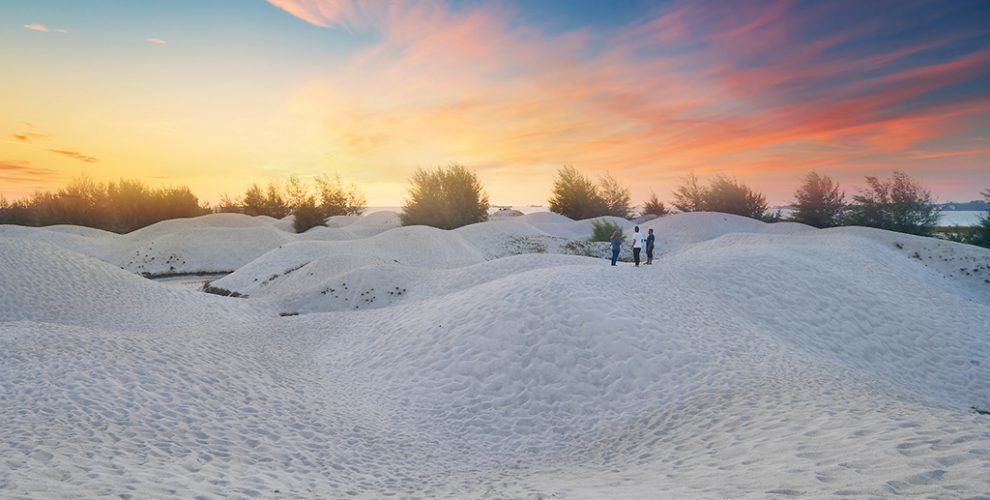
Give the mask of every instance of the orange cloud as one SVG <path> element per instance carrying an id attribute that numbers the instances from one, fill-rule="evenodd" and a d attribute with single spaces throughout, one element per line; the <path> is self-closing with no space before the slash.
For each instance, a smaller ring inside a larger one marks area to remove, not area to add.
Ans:
<path id="1" fill-rule="evenodd" d="M 0 161 L 0 181 L 18 184 L 35 184 L 51 182 L 59 176 L 55 170 L 47 168 L 33 167 L 29 161 Z"/>
<path id="2" fill-rule="evenodd" d="M 41 142 L 49 140 L 49 136 L 45 134 L 32 132 L 26 132 L 22 133 L 14 133 L 9 136 L 16 141 L 24 143 L 28 143 Z"/>
<path id="3" fill-rule="evenodd" d="M 49 149 L 49 151 L 58 154 L 77 160 L 87 163 L 94 163 L 98 161 L 98 159 L 94 157 L 88 156 L 78 152 L 69 150 L 55 149 Z"/>

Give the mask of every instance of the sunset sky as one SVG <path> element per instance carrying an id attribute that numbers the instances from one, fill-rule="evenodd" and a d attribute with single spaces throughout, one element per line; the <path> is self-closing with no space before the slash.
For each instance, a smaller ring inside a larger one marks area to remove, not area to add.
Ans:
<path id="1" fill-rule="evenodd" d="M 990 186 L 990 1 L 913 2 L 909 1 L 557 1 L 155 0 L 1 0 L 0 5 L 0 192 L 9 199 L 59 187 L 82 173 L 98 180 L 140 179 L 151 185 L 187 185 L 204 201 L 216 202 L 221 194 L 240 195 L 250 183 L 335 173 L 360 185 L 371 206 L 396 206 L 404 201 L 408 179 L 416 168 L 460 163 L 476 171 L 496 204 L 546 204 L 556 169 L 568 163 L 592 177 L 608 172 L 632 189 L 634 203 L 641 203 L 653 189 L 665 202 L 684 175 L 693 172 L 705 179 L 719 172 L 734 175 L 776 203 L 787 203 L 802 177 L 812 169 L 835 178 L 850 195 L 863 185 L 864 175 L 888 176 L 893 168 L 905 171 L 930 188 L 938 201 L 970 201 Z"/>

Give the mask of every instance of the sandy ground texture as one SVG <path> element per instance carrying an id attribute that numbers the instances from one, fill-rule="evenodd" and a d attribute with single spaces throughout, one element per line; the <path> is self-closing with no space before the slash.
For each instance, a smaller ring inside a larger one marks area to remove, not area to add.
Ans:
<path id="1" fill-rule="evenodd" d="M 545 213 L 507 217 L 450 231 L 400 226 L 394 213 L 379 212 L 367 217 L 339 217 L 302 235 L 291 234 L 291 221 L 226 214 L 165 222 L 125 235 L 65 226 L 46 228 L 0 227 L 0 498 L 221 498 L 382 498 L 386 497 L 513 498 L 875 498 L 879 497 L 990 498 L 990 416 L 979 412 L 990 408 L 990 250 L 865 228 L 816 229 L 789 223 L 770 224 L 717 213 L 679 214 L 640 224 L 658 235 L 654 266 L 607 265 L 604 245 L 586 243 L 592 224 Z M 226 297 L 140 277 L 141 273 L 162 274 L 228 272 L 210 286 L 242 297 Z"/>

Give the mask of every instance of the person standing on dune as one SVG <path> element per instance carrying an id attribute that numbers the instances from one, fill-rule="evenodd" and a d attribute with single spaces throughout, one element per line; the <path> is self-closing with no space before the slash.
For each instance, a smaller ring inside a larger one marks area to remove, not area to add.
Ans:
<path id="1" fill-rule="evenodd" d="M 622 238 L 620 235 L 619 231 L 613 231 L 610 238 L 612 252 L 611 265 L 616 267 L 616 262 L 621 249 L 621 244 Z"/>
<path id="2" fill-rule="evenodd" d="M 653 258 L 654 254 L 655 240 L 654 229 L 650 228 L 648 231 L 648 235 L 646 239 L 646 249 L 647 259 L 644 265 L 652 265 Z"/>
<path id="3" fill-rule="evenodd" d="M 640 255 L 643 245 L 643 236 L 640 232 L 639 226 L 635 226 L 634 231 L 632 238 L 632 247 L 635 265 L 638 268 L 640 261 Z"/>

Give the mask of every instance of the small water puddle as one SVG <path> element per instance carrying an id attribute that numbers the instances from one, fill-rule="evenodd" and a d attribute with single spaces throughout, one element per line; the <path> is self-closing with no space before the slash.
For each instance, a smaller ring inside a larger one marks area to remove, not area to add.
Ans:
<path id="1" fill-rule="evenodd" d="M 216 274 L 201 274 L 179 275 L 168 276 L 164 277 L 150 278 L 155 281 L 171 286 L 190 290 L 201 291 L 204 285 L 209 282 L 217 280 L 227 275 L 229 273 L 218 273 Z"/>

